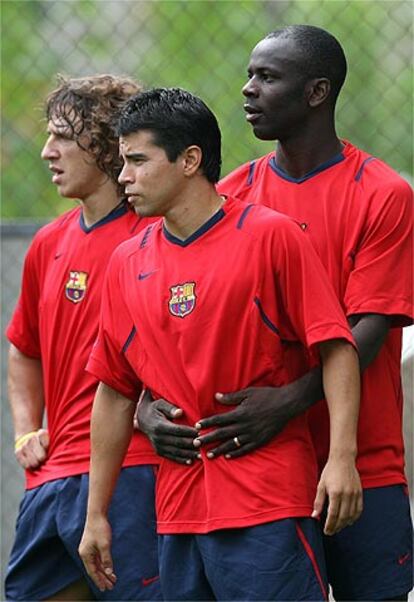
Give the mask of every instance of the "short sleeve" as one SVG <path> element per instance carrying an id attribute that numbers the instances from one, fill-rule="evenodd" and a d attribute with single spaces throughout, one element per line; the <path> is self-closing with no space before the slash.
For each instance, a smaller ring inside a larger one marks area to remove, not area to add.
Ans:
<path id="1" fill-rule="evenodd" d="M 136 401 L 141 391 L 141 383 L 128 361 L 125 353 L 135 337 L 135 329 L 134 324 L 122 296 L 119 281 L 120 265 L 115 252 L 110 261 L 107 270 L 104 283 L 101 303 L 100 322 L 98 336 L 93 347 L 86 369 L 99 380 L 116 390 L 126 397 Z"/>
<path id="2" fill-rule="evenodd" d="M 342 338 L 355 345 L 353 338 L 344 313 L 320 259 L 306 235 L 294 221 L 285 219 L 278 237 L 274 239 L 274 256 L 276 260 L 278 295 L 281 300 L 281 313 L 280 332 L 281 338 L 287 341 L 298 340 L 309 348 L 323 341 Z"/>
<path id="3" fill-rule="evenodd" d="M 369 214 L 363 237 L 355 250 L 354 265 L 348 280 L 344 301 L 347 315 L 366 313 L 376 313 L 393 316 L 393 326 L 403 326 L 411 323 L 413 316 L 413 203 L 412 192 L 408 184 L 402 179 L 394 182 L 386 189 L 376 190 L 371 201 Z"/>
<path id="4" fill-rule="evenodd" d="M 40 348 L 39 329 L 40 275 L 41 271 L 40 264 L 40 250 L 37 238 L 35 238 L 28 250 L 24 262 L 20 294 L 11 319 L 6 330 L 6 335 L 10 342 L 14 345 L 24 354 L 33 358 L 39 358 L 41 354 Z"/>

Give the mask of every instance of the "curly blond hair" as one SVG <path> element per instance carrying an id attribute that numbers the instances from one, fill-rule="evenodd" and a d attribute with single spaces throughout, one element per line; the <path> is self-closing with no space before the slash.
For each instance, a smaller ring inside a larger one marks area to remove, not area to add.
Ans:
<path id="1" fill-rule="evenodd" d="M 45 110 L 47 120 L 52 122 L 56 120 L 63 121 L 70 128 L 71 136 L 77 143 L 79 147 L 88 152 L 94 159 L 97 165 L 118 187 L 121 194 L 122 190 L 117 181 L 122 165 L 122 161 L 119 156 L 118 137 L 115 132 L 116 116 L 122 105 L 132 96 L 142 91 L 143 87 L 129 77 L 105 74 L 76 78 L 72 78 L 57 74 L 58 86 L 47 96 Z"/>

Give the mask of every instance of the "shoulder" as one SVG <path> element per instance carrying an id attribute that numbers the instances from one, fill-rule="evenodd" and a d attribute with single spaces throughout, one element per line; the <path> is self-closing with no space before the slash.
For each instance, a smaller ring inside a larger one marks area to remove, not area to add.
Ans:
<path id="1" fill-rule="evenodd" d="M 251 184 L 256 173 L 263 163 L 267 165 L 269 157 L 274 153 L 270 153 L 258 158 L 250 161 L 243 164 L 232 171 L 228 175 L 221 179 L 217 186 L 219 192 L 227 192 L 231 193 L 232 188 L 236 187 L 242 188 Z"/>
<path id="2" fill-rule="evenodd" d="M 112 254 L 111 259 L 111 264 L 116 263 L 118 264 L 128 258 L 137 254 L 144 249 L 150 246 L 153 237 L 162 226 L 162 219 L 157 220 L 145 225 L 139 232 L 139 233 L 118 245 Z"/>
<path id="3" fill-rule="evenodd" d="M 398 198 L 408 198 L 412 197 L 412 189 L 408 182 L 396 171 L 384 161 L 348 143 L 350 148 L 350 155 L 353 154 L 356 160 L 354 179 L 364 192 L 379 195 L 382 193 L 387 196 L 391 193 Z"/>
<path id="4" fill-rule="evenodd" d="M 297 221 L 290 217 L 266 206 L 253 203 L 248 203 L 238 200 L 237 197 L 233 197 L 239 212 L 239 216 L 237 222 L 237 228 L 256 238 L 265 237 L 276 233 L 280 234 L 292 232 L 295 236 L 302 233 L 301 227 Z"/>
<path id="5" fill-rule="evenodd" d="M 54 244 L 57 239 L 61 236 L 63 230 L 64 230 L 75 221 L 79 220 L 80 214 L 80 207 L 75 208 L 70 210 L 61 215 L 39 229 L 34 236 L 29 249 L 46 249 Z"/>

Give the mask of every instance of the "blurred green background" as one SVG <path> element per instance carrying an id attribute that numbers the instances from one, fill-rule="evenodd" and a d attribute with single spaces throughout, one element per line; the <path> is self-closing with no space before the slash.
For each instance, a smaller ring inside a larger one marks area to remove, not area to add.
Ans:
<path id="1" fill-rule="evenodd" d="M 39 154 L 45 138 L 45 123 L 43 119 L 43 100 L 55 83 L 55 74 L 59 72 L 74 76 L 103 72 L 132 75 L 146 85 L 171 85 L 184 87 L 201 96 L 217 114 L 223 133 L 223 176 L 239 164 L 270 150 L 274 145 L 256 141 L 244 119 L 240 89 L 245 80 L 246 68 L 251 48 L 270 30 L 292 23 L 307 23 L 324 27 L 336 35 L 344 47 L 349 63 L 349 74 L 338 107 L 338 134 L 385 160 L 409 180 L 412 167 L 412 76 L 411 71 L 413 2 L 409 1 L 344 1 L 340 0 L 266 1 L 129 1 L 82 0 L 16 1 L 2 0 L 2 55 L 3 147 L 2 212 L 5 219 L 42 220 L 72 206 L 71 202 L 59 198 Z"/>

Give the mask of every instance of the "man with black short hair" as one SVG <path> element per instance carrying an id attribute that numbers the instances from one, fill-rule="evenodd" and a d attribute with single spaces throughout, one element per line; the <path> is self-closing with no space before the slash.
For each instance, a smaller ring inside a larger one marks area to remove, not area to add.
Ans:
<path id="1" fill-rule="evenodd" d="M 106 511 L 128 441 L 138 393 L 145 385 L 156 399 L 163 398 L 183 408 L 178 420 L 190 438 L 199 419 L 220 409 L 214 398 L 215 391 L 230 391 L 249 386 L 276 386 L 291 382 L 307 368 L 306 354 L 321 358 L 324 383 L 331 415 L 331 450 L 319 484 L 321 498 L 330 497 L 325 529 L 332 533 L 358 518 L 361 511 L 360 483 L 355 467 L 359 382 L 358 362 L 346 320 L 314 250 L 296 223 L 272 210 L 217 195 L 215 188 L 221 165 L 220 132 L 214 115 L 200 99 L 180 89 L 154 89 L 129 99 L 119 118 L 120 149 L 124 166 L 119 179 L 136 211 L 143 216 L 164 216 L 132 240 L 120 245 L 111 258 L 103 295 L 100 332 L 87 369 L 100 380 L 92 415 L 91 481 L 86 526 L 79 550 L 88 571 L 99 587 L 110 587 L 116 578 L 109 552 L 111 530 Z M 191 464 L 162 459 L 157 477 L 156 513 L 160 540 L 160 576 L 163 595 L 166 600 L 326 600 L 326 585 L 319 527 L 312 514 L 317 482 L 316 463 L 305 416 L 299 417 L 268 445 L 230 464 L 222 458 L 213 461 L 204 447 Z M 282 348 L 286 342 L 303 352 L 296 362 L 289 362 Z"/>

